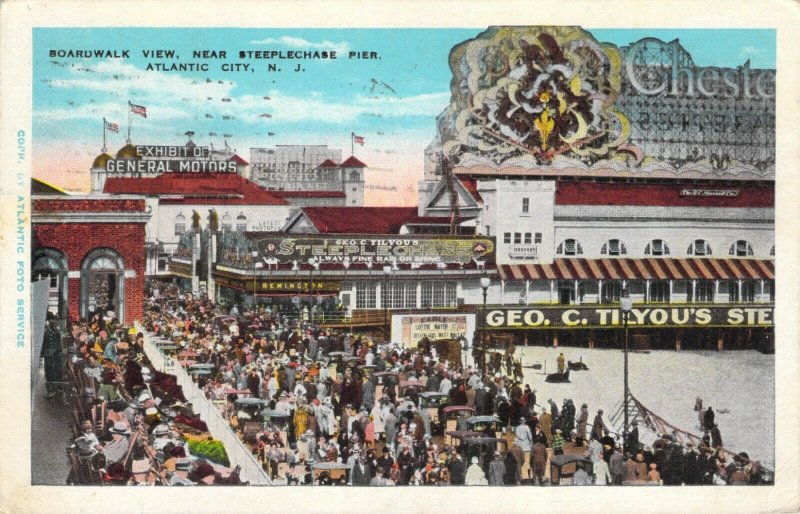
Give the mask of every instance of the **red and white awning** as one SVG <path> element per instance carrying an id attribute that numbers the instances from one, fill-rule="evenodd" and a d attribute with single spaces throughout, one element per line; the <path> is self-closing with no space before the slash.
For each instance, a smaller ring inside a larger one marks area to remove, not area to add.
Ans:
<path id="1" fill-rule="evenodd" d="M 555 279 L 576 280 L 620 279 L 628 280 L 643 279 L 661 280 L 724 279 L 774 279 L 774 260 L 691 258 L 682 259 L 670 258 L 649 258 L 641 259 L 619 258 L 592 259 L 572 258 L 556 258 L 552 264 L 508 265 L 497 265 L 500 277 L 505 280 L 551 280 Z"/>

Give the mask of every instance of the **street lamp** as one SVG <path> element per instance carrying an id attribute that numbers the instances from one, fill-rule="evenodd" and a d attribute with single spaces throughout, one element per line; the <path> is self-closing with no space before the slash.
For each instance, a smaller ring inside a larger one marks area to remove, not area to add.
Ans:
<path id="1" fill-rule="evenodd" d="M 620 301 L 620 310 L 623 316 L 624 328 L 624 387 L 623 408 L 624 416 L 623 439 L 623 452 L 627 450 L 629 445 L 629 424 L 628 401 L 629 396 L 628 375 L 628 355 L 629 351 L 628 336 L 628 321 L 632 308 L 632 301 L 628 293 L 627 289 L 623 289 Z"/>
<path id="2" fill-rule="evenodd" d="M 384 279 L 382 288 L 383 290 L 384 323 L 384 332 L 387 342 L 390 342 L 390 337 L 388 319 L 388 303 L 389 293 L 387 287 L 387 283 L 390 276 L 392 272 L 392 267 L 388 264 L 383 266 Z"/>
<path id="3" fill-rule="evenodd" d="M 480 279 L 480 284 L 483 294 L 483 311 L 482 315 L 480 336 L 481 344 L 481 372 L 485 372 L 485 364 L 486 344 L 484 332 L 488 289 L 491 283 L 490 278 L 484 274 Z"/>
<path id="4" fill-rule="evenodd" d="M 308 294 L 309 310 L 310 319 L 313 323 L 314 319 L 314 308 L 312 290 L 313 292 L 313 272 L 315 268 L 317 261 L 315 257 L 310 257 L 308 261 L 309 267 L 310 276 L 309 274 Z"/>

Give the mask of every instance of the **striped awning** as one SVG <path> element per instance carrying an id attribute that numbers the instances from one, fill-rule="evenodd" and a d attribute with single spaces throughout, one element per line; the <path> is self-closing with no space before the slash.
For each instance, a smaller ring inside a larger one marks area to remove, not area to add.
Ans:
<path id="1" fill-rule="evenodd" d="M 774 260 L 691 258 L 684 259 L 668 258 L 649 258 L 641 259 L 619 258 L 592 259 L 572 258 L 557 258 L 550 264 L 510 265 L 498 265 L 499 276 L 505 280 L 545 280 L 560 279 L 571 280 L 616 279 L 632 280 L 639 279 L 667 280 L 716 279 L 774 279 Z"/>

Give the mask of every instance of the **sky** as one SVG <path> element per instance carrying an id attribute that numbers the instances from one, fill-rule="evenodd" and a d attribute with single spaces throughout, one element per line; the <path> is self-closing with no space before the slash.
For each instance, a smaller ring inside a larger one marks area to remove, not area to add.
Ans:
<path id="1" fill-rule="evenodd" d="M 435 117 L 449 104 L 451 74 L 447 60 L 451 47 L 482 32 L 475 29 L 152 29 L 143 28 L 83 29 L 38 28 L 33 31 L 33 175 L 73 191 L 88 190 L 90 164 L 103 147 L 103 118 L 120 125 L 120 133 L 107 132 L 107 149 L 112 154 L 125 144 L 128 116 L 127 101 L 147 107 L 147 119 L 133 116 L 132 137 L 134 144 L 185 144 L 187 131 L 194 131 L 194 143 L 222 147 L 224 140 L 248 161 L 250 148 L 283 144 L 322 144 L 341 149 L 344 159 L 350 154 L 351 132 L 364 137 L 364 146 L 355 146 L 355 155 L 368 165 L 366 203 L 373 205 L 415 205 L 417 181 L 422 177 L 424 149 L 435 138 Z M 678 38 L 699 66 L 735 67 L 750 59 L 752 68 L 775 68 L 775 34 L 774 30 L 650 29 L 588 29 L 599 41 L 625 45 L 647 36 L 669 41 Z M 303 60 L 238 59 L 238 51 L 336 51 L 337 59 Z M 128 59 L 51 57 L 51 51 L 87 49 L 129 50 Z M 208 71 L 147 71 L 147 63 L 201 63 L 208 63 Z M 226 59 L 194 59 L 192 51 L 227 51 Z M 174 50 L 179 58 L 144 57 L 143 50 Z M 222 64 L 249 63 L 249 70 L 221 71 Z M 375 52 L 377 58 L 363 59 L 349 58 L 350 52 Z M 276 64 L 280 71 L 267 71 L 268 64 Z"/>

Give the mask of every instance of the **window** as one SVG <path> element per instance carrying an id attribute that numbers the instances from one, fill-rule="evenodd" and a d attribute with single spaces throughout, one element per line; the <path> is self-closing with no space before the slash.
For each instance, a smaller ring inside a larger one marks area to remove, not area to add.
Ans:
<path id="1" fill-rule="evenodd" d="M 755 301 L 755 282 L 751 281 L 730 281 L 728 290 L 729 294 L 729 303 L 746 302 L 751 303 Z"/>
<path id="2" fill-rule="evenodd" d="M 775 246 L 774 244 L 771 248 L 770 252 L 770 256 L 775 256 Z"/>
<path id="3" fill-rule="evenodd" d="M 662 240 L 656 239 L 647 244 L 645 248 L 645 255 L 661 256 L 670 254 L 669 248 L 666 243 Z"/>
<path id="4" fill-rule="evenodd" d="M 695 283 L 694 292 L 694 301 L 699 303 L 702 302 L 714 302 L 715 282 L 711 280 L 700 280 Z"/>
<path id="5" fill-rule="evenodd" d="M 437 282 L 427 281 L 422 283 L 421 299 L 423 308 L 452 306 L 456 304 L 456 282 Z"/>
<path id="6" fill-rule="evenodd" d="M 521 233 L 514 233 L 514 244 L 520 244 L 521 242 Z"/>
<path id="7" fill-rule="evenodd" d="M 511 244 L 511 234 L 510 232 L 506 232 L 505 234 L 504 232 L 504 243 L 507 244 Z"/>
<path id="8" fill-rule="evenodd" d="M 352 190 L 353 192 L 357 192 L 357 188 L 355 187 L 353 187 Z"/>
<path id="9" fill-rule="evenodd" d="M 749 242 L 742 240 L 738 240 L 731 246 L 729 251 L 729 255 L 736 256 L 753 256 L 753 249 Z"/>
<path id="10" fill-rule="evenodd" d="M 486 235 L 489 236 L 491 235 L 491 229 L 490 225 L 487 225 L 485 226 L 486 230 Z"/>
<path id="11" fill-rule="evenodd" d="M 232 230 L 232 220 L 230 215 L 226 213 L 223 217 L 221 221 L 221 228 L 223 232 L 228 232 Z"/>
<path id="12" fill-rule="evenodd" d="M 527 244 L 531 244 L 531 233 L 526 233 L 528 232 L 524 233 L 524 243 Z"/>
<path id="13" fill-rule="evenodd" d="M 177 217 L 176 216 L 174 235 L 180 235 L 184 233 L 186 229 L 185 221 L 185 217 L 179 213 Z"/>
<path id="14" fill-rule="evenodd" d="M 247 219 L 245 215 L 244 214 L 240 214 L 237 218 L 236 230 L 240 232 L 245 232 L 247 228 Z"/>
<path id="15" fill-rule="evenodd" d="M 579 255 L 584 254 L 580 243 L 573 239 L 567 239 L 560 244 L 559 244 L 557 248 L 556 253 L 560 255 Z"/>
<path id="16" fill-rule="evenodd" d="M 706 240 L 698 239 L 689 245 L 687 252 L 688 255 L 703 256 L 708 256 L 712 255 L 711 247 Z"/>
<path id="17" fill-rule="evenodd" d="M 660 303 L 665 303 L 669 302 L 669 282 L 664 280 L 660 280 L 651 282 L 649 290 L 649 302 Z"/>
<path id="18" fill-rule="evenodd" d="M 622 285 L 621 281 L 607 281 L 603 283 L 601 293 L 601 303 L 607 304 L 616 303 L 620 301 L 622 289 Z"/>
<path id="19" fill-rule="evenodd" d="M 538 232 L 534 234 L 534 240 L 535 244 L 541 244 L 542 240 L 542 234 Z"/>
<path id="20" fill-rule="evenodd" d="M 627 250 L 624 244 L 620 240 L 616 239 L 612 239 L 605 243 L 601 248 L 601 254 L 606 255 L 622 255 L 627 254 Z"/>
<path id="21" fill-rule="evenodd" d="M 526 214 L 529 213 L 529 198 L 523 198 L 522 201 L 522 213 Z"/>
<path id="22" fill-rule="evenodd" d="M 385 287 L 382 291 L 381 298 L 383 306 L 393 309 L 411 309 L 416 308 L 416 294 L 417 282 L 411 281 L 390 281 L 385 283 Z"/>
<path id="23" fill-rule="evenodd" d="M 372 309 L 376 308 L 376 284 L 372 282 L 356 282 L 356 309 Z"/>

